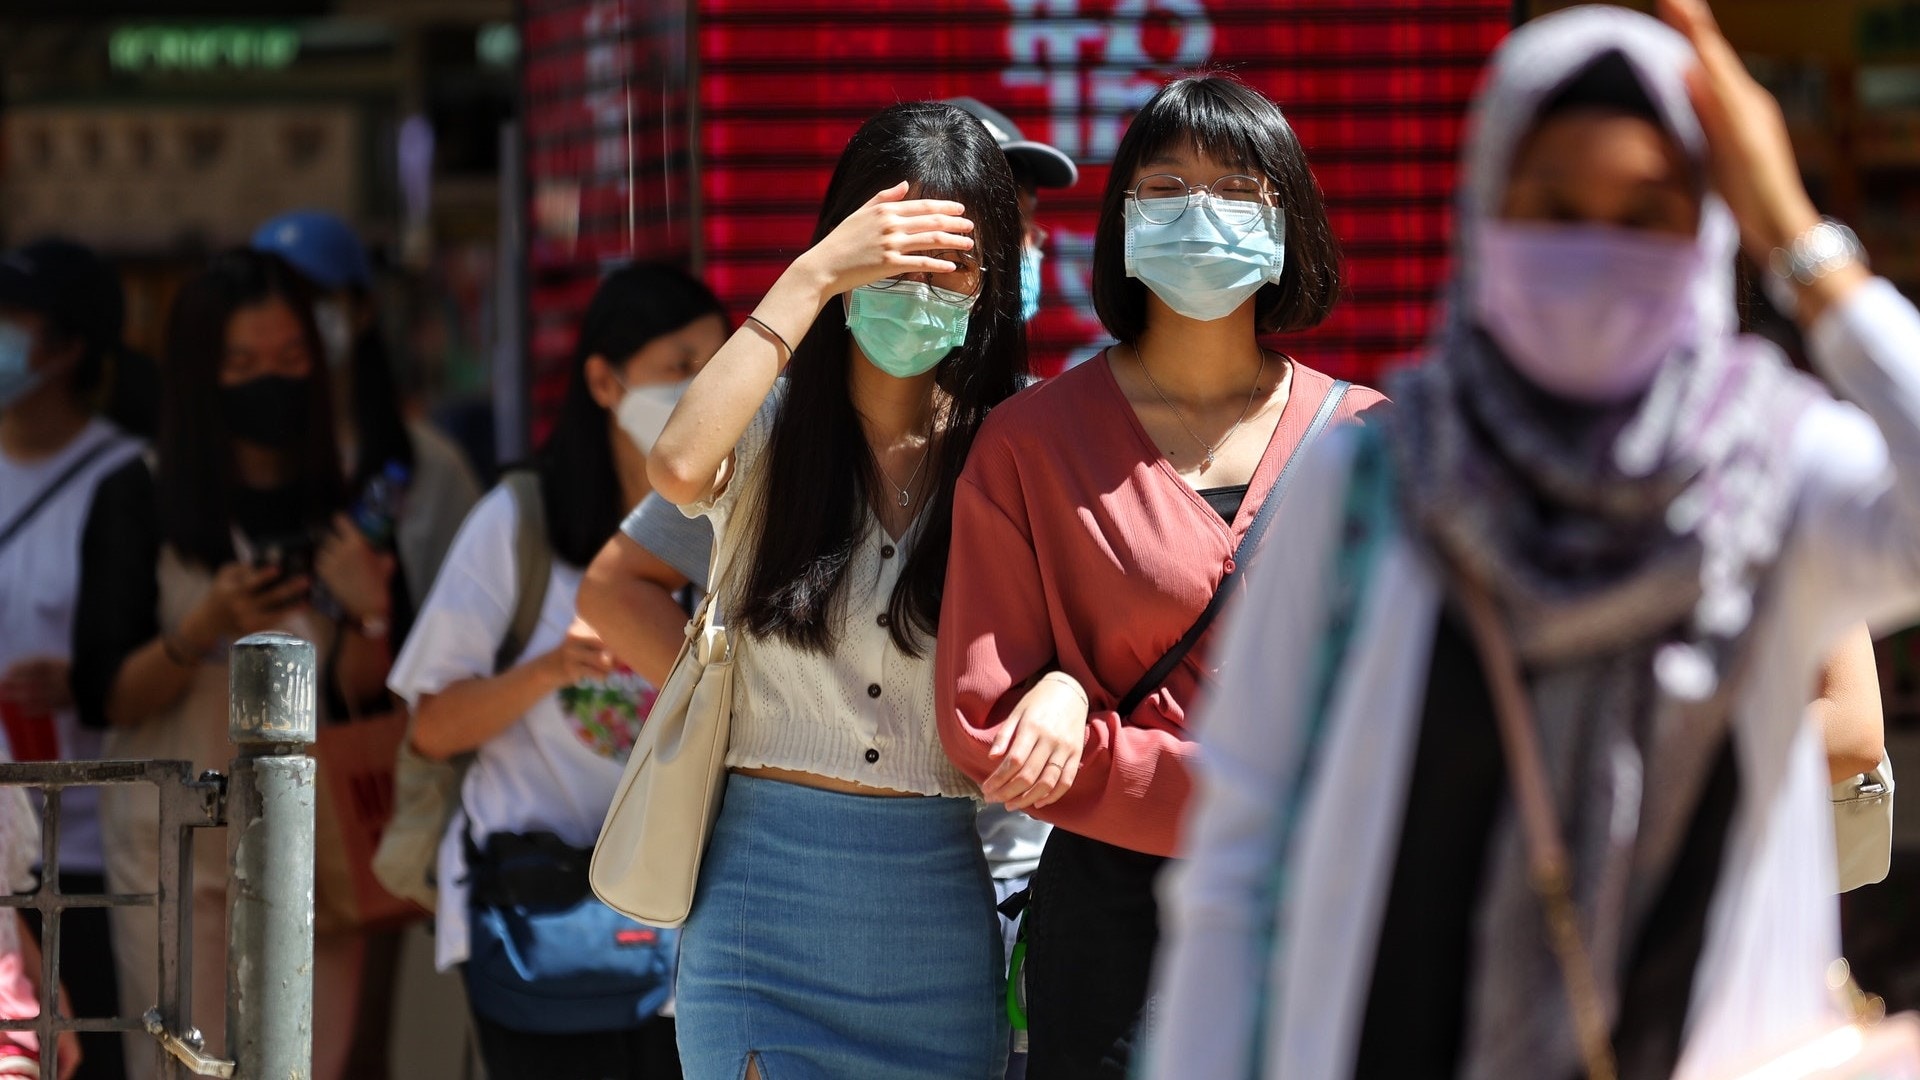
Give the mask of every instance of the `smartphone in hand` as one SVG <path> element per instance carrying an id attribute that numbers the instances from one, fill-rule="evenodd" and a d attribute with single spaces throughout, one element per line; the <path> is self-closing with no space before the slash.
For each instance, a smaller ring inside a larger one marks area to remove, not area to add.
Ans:
<path id="1" fill-rule="evenodd" d="M 278 572 L 275 577 L 259 587 L 255 592 L 265 592 L 275 588 L 281 583 L 295 577 L 312 575 L 315 545 L 309 536 L 299 535 L 260 543 L 253 561 L 255 568 L 272 568 Z M 288 600 L 281 608 L 291 607 L 305 602 L 305 597 Z"/>

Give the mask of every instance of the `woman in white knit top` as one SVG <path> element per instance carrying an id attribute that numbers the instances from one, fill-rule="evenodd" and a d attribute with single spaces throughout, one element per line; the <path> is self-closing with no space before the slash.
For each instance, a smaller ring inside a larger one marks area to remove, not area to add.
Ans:
<path id="1" fill-rule="evenodd" d="M 1019 386 L 1026 367 L 1018 288 L 1021 233 L 1015 187 L 1004 156 L 976 119 L 945 103 L 905 103 L 880 112 L 852 137 L 830 184 L 813 246 L 788 268 L 742 328 L 692 383 L 649 460 L 661 496 L 713 522 L 721 565 L 713 585 L 739 646 L 727 787 L 683 939 L 677 1006 L 682 1063 L 691 1080 L 749 1077 L 999 1077 L 1007 1059 L 1000 943 L 988 873 L 973 827 L 978 790 L 947 761 L 934 726 L 932 648 L 944 578 L 954 485 L 980 420 Z"/>

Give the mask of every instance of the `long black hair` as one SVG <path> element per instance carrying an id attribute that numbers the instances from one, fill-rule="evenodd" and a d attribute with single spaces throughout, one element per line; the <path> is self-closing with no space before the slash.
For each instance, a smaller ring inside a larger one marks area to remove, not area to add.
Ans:
<path id="1" fill-rule="evenodd" d="M 1096 226 L 1092 287 L 1095 309 L 1103 325 L 1121 342 L 1135 342 L 1146 327 L 1147 287 L 1125 271 L 1127 193 L 1140 166 L 1168 148 L 1189 146 L 1220 162 L 1250 170 L 1265 178 L 1276 195 L 1285 223 L 1284 270 L 1279 282 L 1262 285 L 1255 297 L 1256 327 L 1261 333 L 1290 333 L 1315 327 L 1328 315 L 1341 292 L 1341 252 L 1326 211 L 1325 200 L 1298 138 L 1276 103 L 1226 73 L 1205 71 L 1167 83 L 1133 118 L 1117 149 Z"/>
<path id="2" fill-rule="evenodd" d="M 213 568 L 234 558 L 231 538 L 233 494 L 238 485 L 232 436 L 224 421 L 220 384 L 230 319 L 240 310 L 275 301 L 283 301 L 299 321 L 312 359 L 307 388 L 308 412 L 304 442 L 290 451 L 305 524 L 312 530 L 324 529 L 344 502 L 344 483 L 334 434 L 326 365 L 306 282 L 277 256 L 238 248 L 214 257 L 205 270 L 182 287 L 174 302 L 167 327 L 157 444 L 157 491 L 163 536 L 185 557 Z"/>
<path id="3" fill-rule="evenodd" d="M 935 494 L 924 510 L 926 522 L 889 602 L 891 636 L 900 649 L 916 656 L 937 627 L 951 535 L 953 491 L 977 429 L 989 410 L 1018 389 L 1028 369 L 1024 326 L 1020 317 L 1019 269 L 1022 234 L 1017 191 L 1005 156 L 979 121 L 954 105 L 915 101 L 889 107 L 864 123 L 844 149 L 828 187 L 814 237 L 816 243 L 877 193 L 906 180 L 914 185 L 912 197 L 957 200 L 974 223 L 975 252 L 984 271 L 965 342 L 936 368 L 937 385 L 951 397 L 946 434 L 931 462 Z M 835 611 L 850 560 L 868 527 L 868 507 L 882 497 L 878 471 L 849 392 L 850 339 L 842 298 L 831 300 L 795 349 L 788 369 L 786 398 L 771 435 L 741 616 L 749 631 L 824 653 L 836 643 Z"/>
<path id="4" fill-rule="evenodd" d="M 548 538 L 554 553 L 574 566 L 585 566 L 614 533 L 626 510 L 614 462 L 609 415 L 593 398 L 586 376 L 587 361 L 597 354 L 617 370 L 637 352 L 656 339 L 709 316 L 727 317 L 721 302 L 708 286 L 678 267 L 662 263 L 639 263 L 615 270 L 600 283 L 582 319 L 563 401 L 553 429 L 531 463 L 540 476 Z"/>
<path id="5" fill-rule="evenodd" d="M 416 463 L 411 436 L 406 428 L 386 337 L 377 323 L 356 334 L 349 363 L 349 417 L 357 444 L 352 488 L 360 492 L 372 478 L 380 474 L 389 463 L 397 463 L 413 474 Z"/>

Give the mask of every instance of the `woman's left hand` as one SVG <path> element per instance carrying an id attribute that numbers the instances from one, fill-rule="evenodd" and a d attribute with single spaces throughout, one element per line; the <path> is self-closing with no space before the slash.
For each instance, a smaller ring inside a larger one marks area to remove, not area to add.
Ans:
<path id="1" fill-rule="evenodd" d="M 1061 672 L 1049 672 L 1021 697 L 992 743 L 988 754 L 1000 762 L 981 787 L 986 801 L 1002 803 L 1011 811 L 1046 808 L 1067 793 L 1077 776 L 1085 744 L 1089 702 L 1085 692 L 1074 678 Z"/>
<path id="2" fill-rule="evenodd" d="M 1699 66 L 1688 74 L 1688 89 L 1708 140 L 1714 183 L 1739 223 L 1743 244 L 1749 256 L 1765 268 L 1775 248 L 1784 247 L 1821 220 L 1804 187 L 1781 107 L 1771 94 L 1753 78 L 1717 24 L 1705 0 L 1659 0 L 1662 18 L 1689 38 L 1698 56 Z"/>
<path id="3" fill-rule="evenodd" d="M 314 563 L 316 575 L 350 616 L 358 620 L 386 617 L 390 606 L 389 588 L 395 565 L 394 556 L 376 551 L 346 515 L 336 515 L 332 530 L 317 550 Z"/>

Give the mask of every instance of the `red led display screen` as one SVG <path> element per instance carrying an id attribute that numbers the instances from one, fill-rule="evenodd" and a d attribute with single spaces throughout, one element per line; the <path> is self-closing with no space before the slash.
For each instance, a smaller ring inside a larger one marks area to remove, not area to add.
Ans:
<path id="1" fill-rule="evenodd" d="M 895 101 L 971 95 L 1007 113 L 1030 137 L 1051 142 L 1079 161 L 1082 179 L 1071 191 L 1043 191 L 1038 217 L 1049 232 L 1043 309 L 1033 325 L 1036 368 L 1048 373 L 1090 355 L 1109 339 L 1094 317 L 1089 292 L 1093 224 L 1109 161 L 1129 118 L 1170 74 L 1206 64 L 1224 67 L 1278 101 L 1297 130 L 1327 196 L 1347 260 L 1348 294 L 1326 325 L 1284 347 L 1335 373 L 1365 379 L 1421 342 L 1445 265 L 1448 216 L 1461 121 L 1484 58 L 1510 25 L 1512 0 L 702 0 L 530 0 L 524 5 L 532 347 L 538 415 L 551 412 L 571 327 L 602 264 L 629 255 L 694 260 L 737 315 L 745 313 L 808 240 L 831 167 L 845 141 L 865 116 Z"/>
<path id="2" fill-rule="evenodd" d="M 1093 315 L 1089 291 L 1093 224 L 1112 154 L 1129 118 L 1171 73 L 1209 63 L 1226 68 L 1278 101 L 1298 132 L 1326 194 L 1348 261 L 1349 295 L 1324 327 L 1285 346 L 1336 373 L 1365 378 L 1422 340 L 1446 257 L 1447 224 L 1461 118 L 1485 57 L 1511 24 L 1511 0 L 909 0 L 905 2 L 706 0 L 698 15 L 702 237 L 707 277 L 737 311 L 745 311 L 807 240 L 836 155 L 862 119 L 893 101 L 971 95 L 1007 113 L 1029 136 L 1061 147 L 1081 165 L 1081 180 L 1072 190 L 1042 192 L 1038 220 L 1050 230 L 1042 313 L 1032 326 L 1036 366 L 1045 373 L 1086 356 L 1109 339 Z"/>
<path id="3" fill-rule="evenodd" d="M 543 437 L 563 394 L 579 320 L 605 267 L 637 257 L 686 262 L 693 249 L 690 124 L 693 101 L 688 4 L 683 0 L 527 0 L 522 6 L 523 163 L 527 195 L 527 336 L 534 446 Z"/>

